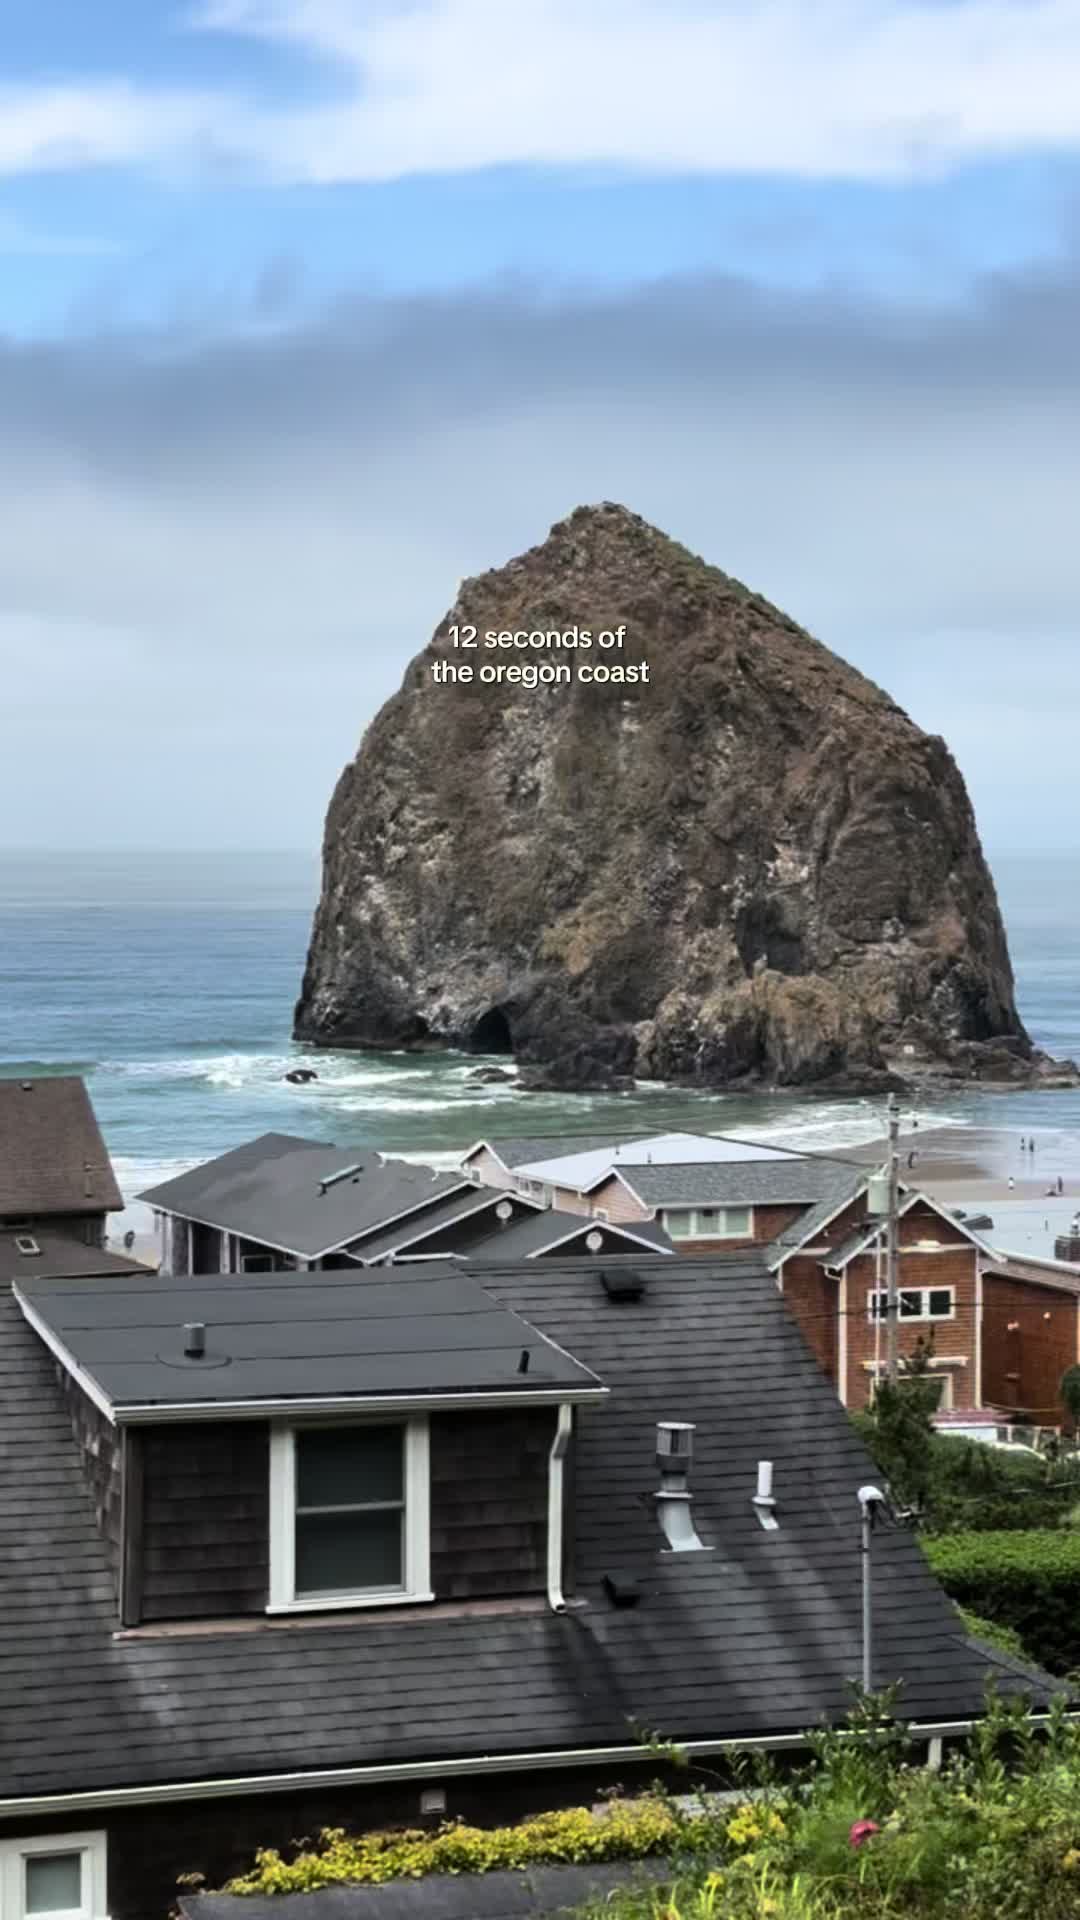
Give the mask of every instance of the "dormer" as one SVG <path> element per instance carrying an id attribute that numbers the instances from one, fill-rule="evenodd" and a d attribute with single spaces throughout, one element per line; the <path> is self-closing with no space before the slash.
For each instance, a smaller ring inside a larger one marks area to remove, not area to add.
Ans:
<path id="1" fill-rule="evenodd" d="M 597 1376 L 456 1268 L 427 1266 L 383 1280 L 374 1273 L 216 1275 L 210 1284 L 190 1278 L 27 1279 L 14 1288 L 21 1311 L 55 1358 L 100 1530 L 110 1550 L 120 1627 L 144 1631 L 190 1623 L 273 1623 L 286 1616 L 520 1601 L 563 1606 L 563 1472 L 576 1406 L 603 1402 L 607 1392 Z"/>

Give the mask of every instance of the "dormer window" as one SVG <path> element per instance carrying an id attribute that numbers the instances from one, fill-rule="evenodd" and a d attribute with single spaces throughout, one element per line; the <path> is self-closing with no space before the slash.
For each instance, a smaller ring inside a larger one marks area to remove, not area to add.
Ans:
<path id="1" fill-rule="evenodd" d="M 404 1421 L 275 1427 L 271 1445 L 271 1611 L 308 1610 L 391 1604 L 431 1599 L 429 1564 L 429 1456 L 427 1419 L 419 1417 Z"/>

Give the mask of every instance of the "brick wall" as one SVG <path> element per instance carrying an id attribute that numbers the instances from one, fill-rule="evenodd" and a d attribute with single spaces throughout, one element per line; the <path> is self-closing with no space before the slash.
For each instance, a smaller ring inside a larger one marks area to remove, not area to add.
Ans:
<path id="1" fill-rule="evenodd" d="M 1037 1424 L 1057 1425 L 1064 1417 L 1058 1389 L 1063 1372 L 1078 1359 L 1078 1303 L 1076 1297 L 1050 1286 L 986 1273 L 983 1282 L 983 1403 L 1004 1409 L 1010 1416 L 1030 1415 Z"/>

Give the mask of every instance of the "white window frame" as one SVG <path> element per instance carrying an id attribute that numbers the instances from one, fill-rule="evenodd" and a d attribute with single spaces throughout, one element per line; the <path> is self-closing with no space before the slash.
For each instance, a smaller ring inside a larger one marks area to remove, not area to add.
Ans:
<path id="1" fill-rule="evenodd" d="M 337 1610 L 425 1602 L 434 1598 L 430 1585 L 430 1462 L 429 1423 L 426 1414 L 396 1420 L 392 1414 L 367 1419 L 273 1424 L 270 1445 L 270 1572 L 269 1613 Z M 323 1595 L 297 1597 L 295 1589 L 295 1546 L 296 1434 L 318 1428 L 334 1428 L 397 1424 L 403 1429 L 403 1543 L 404 1577 L 401 1587 L 364 1589 Z"/>
<path id="2" fill-rule="evenodd" d="M 662 1224 L 672 1240 L 741 1240 L 753 1238 L 754 1209 L 752 1205 L 732 1206 L 717 1206 L 708 1207 L 679 1207 L 662 1210 Z M 746 1215 L 746 1227 L 735 1229 L 728 1227 L 728 1216 L 735 1212 Z M 699 1219 L 704 1212 L 716 1215 L 716 1223 L 706 1227 L 699 1226 Z M 672 1225 L 672 1215 L 686 1215 L 690 1224 L 684 1229 Z"/>
<path id="3" fill-rule="evenodd" d="M 952 1411 L 955 1405 L 955 1372 L 952 1364 L 938 1364 L 932 1359 L 930 1363 L 930 1372 L 926 1377 L 937 1383 L 942 1383 L 940 1396 L 935 1411 L 940 1412 Z M 883 1362 L 871 1362 L 868 1369 L 872 1386 L 887 1378 L 887 1364 Z M 900 1379 L 910 1378 L 901 1372 Z"/>
<path id="4" fill-rule="evenodd" d="M 107 1920 L 107 1838 L 104 1831 L 73 1833 L 54 1833 L 25 1838 L 0 1840 L 0 1912 L 5 1920 L 34 1920 L 28 1913 L 26 1899 L 26 1862 L 35 1856 L 81 1854 L 81 1901 L 77 1908 L 51 1910 L 42 1920 Z"/>
<path id="5" fill-rule="evenodd" d="M 898 1297 L 904 1294 L 920 1294 L 920 1311 L 916 1315 L 897 1313 L 897 1325 L 936 1324 L 956 1320 L 956 1290 L 954 1286 L 938 1285 L 915 1288 L 901 1285 L 897 1289 Z M 885 1289 L 871 1289 L 867 1296 L 867 1318 L 871 1325 L 877 1319 L 884 1323 L 886 1319 L 887 1293 Z M 929 1295 L 945 1291 L 950 1296 L 950 1311 L 945 1314 L 929 1312 Z M 882 1305 L 880 1314 L 875 1313 L 875 1300 L 880 1300 Z"/>
<path id="6" fill-rule="evenodd" d="M 608 1209 L 597 1206 L 593 1208 L 592 1217 L 601 1223 L 610 1224 L 610 1213 Z"/>

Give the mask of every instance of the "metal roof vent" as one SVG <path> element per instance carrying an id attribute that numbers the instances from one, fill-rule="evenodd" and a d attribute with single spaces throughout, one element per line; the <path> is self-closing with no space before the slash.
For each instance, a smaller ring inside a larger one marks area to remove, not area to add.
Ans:
<path id="1" fill-rule="evenodd" d="M 766 1530 L 778 1530 L 778 1522 L 775 1516 L 776 1503 L 772 1493 L 773 1481 L 773 1462 L 768 1460 L 758 1461 L 756 1493 L 751 1498 L 761 1526 Z"/>
<path id="2" fill-rule="evenodd" d="M 660 1487 L 654 1496 L 661 1528 L 671 1552 L 708 1551 L 696 1532 L 690 1510 L 692 1498 L 688 1484 L 689 1469 L 692 1462 L 694 1424 L 682 1422 L 658 1422 L 657 1427 L 656 1462 L 660 1470 Z"/>
<path id="3" fill-rule="evenodd" d="M 331 1187 L 364 1171 L 362 1163 L 357 1163 L 341 1169 L 321 1178 L 318 1183 L 320 1195 L 324 1195 Z"/>
<path id="4" fill-rule="evenodd" d="M 184 1355 L 190 1359 L 201 1359 L 205 1357 L 206 1349 L 206 1328 L 205 1323 L 186 1323 L 183 1328 L 184 1342 Z"/>
<path id="5" fill-rule="evenodd" d="M 645 1292 L 645 1280 L 643 1275 L 635 1270 L 621 1271 L 617 1269 L 608 1269 L 601 1274 L 601 1281 L 607 1298 L 613 1302 L 630 1302 L 639 1300 Z"/>

